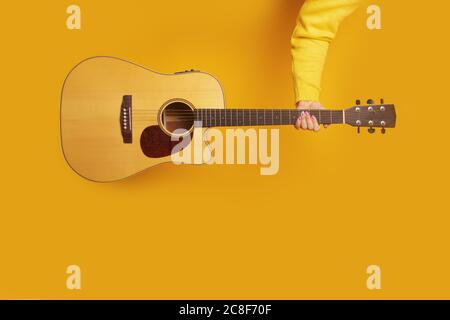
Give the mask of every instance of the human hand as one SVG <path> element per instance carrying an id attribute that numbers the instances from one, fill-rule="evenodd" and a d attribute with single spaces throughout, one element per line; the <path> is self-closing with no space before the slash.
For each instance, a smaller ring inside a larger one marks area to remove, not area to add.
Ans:
<path id="1" fill-rule="evenodd" d="M 302 111 L 301 115 L 297 120 L 295 124 L 295 128 L 298 129 L 315 131 L 316 132 L 320 130 L 320 126 L 315 116 L 314 115 L 310 115 L 308 111 Z M 319 102 L 315 101 L 300 101 L 296 103 L 296 108 L 300 110 L 310 110 L 325 109 L 323 105 Z M 324 128 L 327 128 L 327 125 L 324 125 Z"/>

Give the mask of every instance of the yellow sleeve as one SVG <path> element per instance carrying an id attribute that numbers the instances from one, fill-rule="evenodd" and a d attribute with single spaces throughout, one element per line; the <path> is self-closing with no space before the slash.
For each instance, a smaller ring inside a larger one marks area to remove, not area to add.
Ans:
<path id="1" fill-rule="evenodd" d="M 296 101 L 303 100 L 307 100 L 318 101 L 321 88 L 321 77 L 329 45 L 334 38 L 341 22 L 355 10 L 361 0 L 306 0 L 303 5 L 300 11 L 295 29 L 291 39 L 293 60 L 292 68 L 293 70 Z"/>

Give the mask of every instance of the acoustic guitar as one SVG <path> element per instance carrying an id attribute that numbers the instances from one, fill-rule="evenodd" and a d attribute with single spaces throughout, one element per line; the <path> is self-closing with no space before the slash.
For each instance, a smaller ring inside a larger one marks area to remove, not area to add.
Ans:
<path id="1" fill-rule="evenodd" d="M 265 126 L 293 125 L 300 114 L 300 110 L 290 109 L 225 109 L 224 94 L 219 81 L 210 74 L 194 70 L 188 70 L 171 74 L 161 74 L 132 63 L 114 57 L 93 57 L 83 61 L 72 69 L 64 82 L 61 100 L 61 139 L 64 156 L 71 168 L 83 177 L 96 182 L 107 182 L 119 180 L 161 163 L 171 161 L 172 148 L 178 143 L 171 138 L 182 128 L 185 135 L 192 134 L 197 130 L 205 130 L 212 127 Z M 359 128 L 368 126 L 370 134 L 380 127 L 383 134 L 386 128 L 395 128 L 396 116 L 394 105 L 368 101 L 367 105 L 357 104 L 345 110 L 309 110 L 318 120 L 319 124 L 345 124 Z"/>

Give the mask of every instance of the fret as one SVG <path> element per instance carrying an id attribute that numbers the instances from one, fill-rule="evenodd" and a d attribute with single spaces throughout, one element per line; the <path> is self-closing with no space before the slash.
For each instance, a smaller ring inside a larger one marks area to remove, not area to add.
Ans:
<path id="1" fill-rule="evenodd" d="M 295 123 L 299 116 L 299 111 L 297 110 L 289 110 L 288 115 L 287 113 L 288 117 L 285 119 L 283 119 L 283 124 L 295 124 Z"/>
<path id="2" fill-rule="evenodd" d="M 215 122 L 214 116 L 213 118 L 214 109 L 209 109 L 210 111 L 209 110 L 210 118 L 210 126 L 213 127 L 215 126 L 214 120 Z"/>
<path id="3" fill-rule="evenodd" d="M 309 110 L 309 112 L 312 118 L 313 115 L 317 120 L 318 116 L 318 110 Z"/>
<path id="4" fill-rule="evenodd" d="M 281 123 L 279 124 L 294 124 L 297 118 L 297 112 L 296 110 L 286 110 L 288 111 L 283 112 L 282 118 L 281 119 Z M 294 111 L 294 115 L 293 112 L 293 111 Z"/>
<path id="5" fill-rule="evenodd" d="M 273 124 L 281 124 L 280 117 L 280 110 L 272 110 L 272 120 Z"/>
<path id="6" fill-rule="evenodd" d="M 341 110 L 333 110 L 334 115 L 333 116 L 333 123 L 338 124 L 343 124 L 343 111 Z"/>
<path id="7" fill-rule="evenodd" d="M 322 113 L 321 117 L 322 119 L 321 123 L 324 124 L 331 124 L 332 122 L 332 115 L 331 110 L 322 110 L 321 113 Z"/>

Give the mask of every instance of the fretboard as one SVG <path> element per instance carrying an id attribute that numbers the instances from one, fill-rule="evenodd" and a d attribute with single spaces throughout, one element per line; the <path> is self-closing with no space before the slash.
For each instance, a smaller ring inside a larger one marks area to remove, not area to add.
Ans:
<path id="1" fill-rule="evenodd" d="M 315 116 L 320 124 L 343 124 L 345 120 L 344 110 L 331 110 L 327 109 L 317 110 L 276 109 L 197 109 L 195 112 L 195 121 L 201 121 L 203 127 L 245 126 L 257 126 L 280 125 L 294 125 L 297 119 L 300 115 L 302 111 L 308 111 L 310 114 Z"/>

